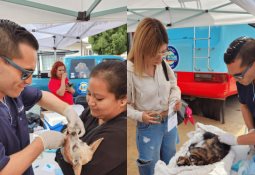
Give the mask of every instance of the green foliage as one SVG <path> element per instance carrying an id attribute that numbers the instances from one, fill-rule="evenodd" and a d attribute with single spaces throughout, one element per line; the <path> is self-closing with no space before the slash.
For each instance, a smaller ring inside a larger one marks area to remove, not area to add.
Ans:
<path id="1" fill-rule="evenodd" d="M 127 51 L 127 25 L 122 25 L 122 26 L 112 29 L 106 31 L 96 35 L 89 37 L 89 42 L 92 46 L 92 50 L 96 53 L 100 55 L 106 54 L 115 55 L 119 55 Z"/>

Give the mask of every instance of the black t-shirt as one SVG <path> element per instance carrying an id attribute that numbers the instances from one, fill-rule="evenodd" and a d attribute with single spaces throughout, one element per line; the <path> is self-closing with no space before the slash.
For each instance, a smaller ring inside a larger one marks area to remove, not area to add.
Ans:
<path id="1" fill-rule="evenodd" d="M 88 144 L 88 145 L 101 138 L 105 138 L 104 139 L 97 149 L 93 156 L 92 160 L 87 164 L 83 166 L 82 170 L 81 175 L 127 175 L 127 126 L 126 111 L 121 113 L 117 116 L 111 120 L 101 125 L 98 125 L 98 119 L 91 116 L 89 108 L 83 111 L 81 118 L 83 122 L 87 133 L 80 139 Z M 58 151 L 55 159 L 58 163 L 63 171 L 64 175 L 74 175 L 73 169 L 72 169 L 71 165 L 65 162 L 60 152 Z"/>
<path id="2" fill-rule="evenodd" d="M 237 86 L 239 102 L 248 106 L 248 108 L 250 111 L 254 119 L 255 119 L 255 89 L 254 85 L 255 86 L 253 82 L 250 84 L 246 86 L 243 85 L 237 82 L 236 84 Z"/>

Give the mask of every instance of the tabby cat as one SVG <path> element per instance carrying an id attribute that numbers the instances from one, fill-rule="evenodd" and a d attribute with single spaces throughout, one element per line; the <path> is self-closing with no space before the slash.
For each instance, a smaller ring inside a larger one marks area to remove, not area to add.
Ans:
<path id="1" fill-rule="evenodd" d="M 230 145 L 229 145 L 219 142 L 218 137 L 218 136 L 212 133 L 208 132 L 205 132 L 203 136 L 203 142 L 201 143 L 195 143 L 190 145 L 189 147 L 189 151 L 186 156 L 180 156 L 177 161 L 177 165 L 180 166 L 184 166 L 197 165 L 197 166 L 201 165 L 205 165 L 212 164 L 221 160 L 227 155 L 230 149 Z"/>

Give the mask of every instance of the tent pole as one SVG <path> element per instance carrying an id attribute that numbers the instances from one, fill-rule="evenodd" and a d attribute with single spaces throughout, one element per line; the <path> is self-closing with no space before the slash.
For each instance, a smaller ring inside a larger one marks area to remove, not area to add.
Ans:
<path id="1" fill-rule="evenodd" d="M 97 6 L 102 0 L 95 0 L 92 5 L 91 5 L 87 11 L 86 17 L 88 17 L 91 13 Z"/>
<path id="2" fill-rule="evenodd" d="M 65 15 L 75 17 L 77 17 L 78 13 L 75 11 L 70 10 L 62 8 L 52 6 L 40 3 L 28 1 L 29 0 L 21 0 L 23 1 L 17 0 L 3 0 L 9 3 L 11 3 L 25 6 L 33 8 L 47 11 L 51 12 Z"/>
<path id="3" fill-rule="evenodd" d="M 81 49 L 80 47 L 81 52 L 81 56 L 83 56 L 83 45 L 82 38 L 80 41 L 81 45 Z"/>
<path id="4" fill-rule="evenodd" d="M 56 62 L 57 60 L 56 47 L 55 49 L 54 47 L 54 56 Z"/>
<path id="5" fill-rule="evenodd" d="M 54 48 L 53 46 L 54 51 L 54 55 L 55 61 L 57 61 L 56 48 L 57 50 L 56 45 L 56 36 L 55 35 L 53 36 Z"/>

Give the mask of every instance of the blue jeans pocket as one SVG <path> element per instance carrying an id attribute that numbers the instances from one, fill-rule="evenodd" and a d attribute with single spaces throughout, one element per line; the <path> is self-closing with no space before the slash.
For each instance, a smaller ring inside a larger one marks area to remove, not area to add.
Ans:
<path id="1" fill-rule="evenodd" d="M 149 128 L 151 124 L 147 124 L 143 122 L 137 122 L 137 127 L 139 130 L 143 130 Z"/>

